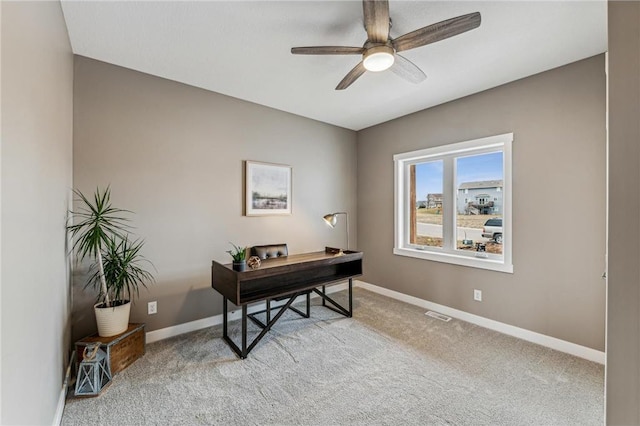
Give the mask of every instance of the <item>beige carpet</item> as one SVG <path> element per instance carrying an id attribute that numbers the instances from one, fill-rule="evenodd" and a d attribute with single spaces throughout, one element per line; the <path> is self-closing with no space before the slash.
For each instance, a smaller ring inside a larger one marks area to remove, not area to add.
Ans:
<path id="1" fill-rule="evenodd" d="M 350 319 L 318 306 L 312 306 L 312 318 L 304 319 L 289 310 L 245 360 L 239 360 L 221 338 L 221 325 L 147 345 L 146 355 L 115 377 L 110 387 L 99 398 L 68 398 L 63 417 L 62 425 L 201 425 L 372 425 L 603 425 L 603 366 L 456 320 L 447 323 L 425 316 L 422 309 L 360 289 L 354 289 L 354 317 Z M 239 321 L 231 329 L 238 341 Z M 256 335 L 259 329 L 249 322 L 251 331 Z M 335 299 L 345 300 L 347 294 L 339 293 Z"/>

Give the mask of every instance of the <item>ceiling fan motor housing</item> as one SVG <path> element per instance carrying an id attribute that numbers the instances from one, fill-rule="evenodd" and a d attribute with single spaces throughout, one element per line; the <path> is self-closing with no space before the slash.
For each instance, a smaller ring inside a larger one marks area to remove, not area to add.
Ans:
<path id="1" fill-rule="evenodd" d="M 394 49 L 388 45 L 379 45 L 367 49 L 363 55 L 363 66 L 369 71 L 377 72 L 386 70 L 392 66 L 394 62 Z"/>

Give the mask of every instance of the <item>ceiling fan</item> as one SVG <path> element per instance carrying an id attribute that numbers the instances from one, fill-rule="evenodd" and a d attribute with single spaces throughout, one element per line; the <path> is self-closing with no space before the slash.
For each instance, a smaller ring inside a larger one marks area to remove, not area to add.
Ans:
<path id="1" fill-rule="evenodd" d="M 481 22 L 481 16 L 479 12 L 470 13 L 427 26 L 393 39 L 389 35 L 391 20 L 389 16 L 389 5 L 387 0 L 363 0 L 364 26 L 367 33 L 367 39 L 362 47 L 330 46 L 296 47 L 291 49 L 291 54 L 324 55 L 362 55 L 362 59 L 343 79 L 337 86 L 335 90 L 343 90 L 348 87 L 367 71 L 379 72 L 388 69 L 403 78 L 413 83 L 419 83 L 425 80 L 426 76 L 422 70 L 406 58 L 397 53 L 430 44 L 465 32 L 480 26 Z"/>

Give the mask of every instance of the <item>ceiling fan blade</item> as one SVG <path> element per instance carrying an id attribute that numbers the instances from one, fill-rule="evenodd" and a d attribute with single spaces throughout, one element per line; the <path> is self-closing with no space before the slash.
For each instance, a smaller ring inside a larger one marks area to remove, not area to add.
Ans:
<path id="1" fill-rule="evenodd" d="M 363 0 L 364 25 L 370 42 L 377 43 L 386 43 L 389 35 L 389 5 L 387 0 Z"/>
<path id="2" fill-rule="evenodd" d="M 360 54 L 364 53 L 365 48 L 356 47 L 328 46 L 317 46 L 313 47 L 297 47 L 291 48 L 291 53 L 294 54 L 319 55 L 343 55 Z"/>
<path id="3" fill-rule="evenodd" d="M 403 51 L 419 47 L 445 39 L 465 32 L 480 26 L 481 22 L 481 16 L 479 12 L 463 15 L 433 24 L 411 32 L 392 40 L 392 44 L 397 52 Z"/>
<path id="4" fill-rule="evenodd" d="M 343 90 L 350 86 L 357 79 L 367 70 L 364 67 L 362 60 L 349 72 L 337 86 L 334 90 Z"/>
<path id="5" fill-rule="evenodd" d="M 394 63 L 392 67 L 390 68 L 392 72 L 410 82 L 416 84 L 420 83 L 426 79 L 426 76 L 422 70 L 417 66 L 409 60 L 402 56 L 396 53 Z"/>

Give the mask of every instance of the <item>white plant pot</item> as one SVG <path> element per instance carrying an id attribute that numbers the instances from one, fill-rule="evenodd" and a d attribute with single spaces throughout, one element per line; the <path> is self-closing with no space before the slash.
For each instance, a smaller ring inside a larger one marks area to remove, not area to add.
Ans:
<path id="1" fill-rule="evenodd" d="M 127 301 L 124 304 L 119 306 L 102 308 L 98 307 L 101 303 L 94 305 L 94 309 L 95 313 L 99 337 L 110 337 L 122 333 L 127 330 L 129 321 L 131 301 Z"/>

